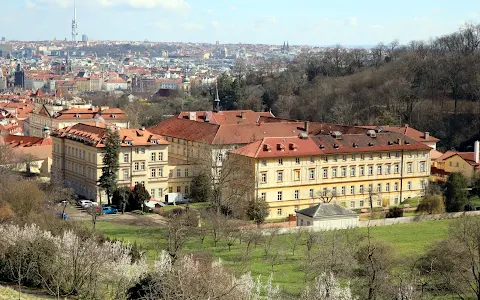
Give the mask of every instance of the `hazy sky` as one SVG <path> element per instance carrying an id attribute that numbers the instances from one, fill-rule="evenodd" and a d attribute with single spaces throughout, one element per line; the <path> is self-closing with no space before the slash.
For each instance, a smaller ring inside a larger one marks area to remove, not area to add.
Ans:
<path id="1" fill-rule="evenodd" d="M 426 39 L 455 31 L 465 22 L 480 22 L 480 0 L 411 0 L 389 1 L 367 0 L 173 0 L 77 0 L 77 12 L 79 39 L 84 32 L 90 39 L 170 41 L 195 42 L 248 43 L 282 44 L 286 39 L 292 44 L 329 45 L 339 43 L 345 45 L 374 45 L 381 41 L 388 43 L 396 38 L 403 44 L 411 40 Z M 0 36 L 21 40 L 70 39 L 71 21 L 73 14 L 73 0 L 0 0 Z"/>

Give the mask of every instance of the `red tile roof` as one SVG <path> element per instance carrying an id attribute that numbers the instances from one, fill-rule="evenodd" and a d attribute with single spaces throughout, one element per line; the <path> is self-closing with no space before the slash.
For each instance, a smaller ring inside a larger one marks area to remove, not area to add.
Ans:
<path id="1" fill-rule="evenodd" d="M 255 158 L 270 157 L 309 156 L 315 155 L 328 154 L 358 153 L 373 152 L 411 150 L 430 150 L 431 148 L 410 138 L 398 133 L 377 133 L 375 137 L 371 137 L 365 134 L 350 134 L 342 135 L 341 139 L 337 139 L 331 135 L 320 135 L 303 139 L 299 137 L 267 137 L 235 150 L 232 150 L 233 153 Z"/>
<path id="2" fill-rule="evenodd" d="M 104 143 L 107 136 L 107 131 L 104 125 L 96 126 L 88 124 L 80 123 L 78 124 L 61 129 L 55 130 L 51 135 L 60 138 L 67 138 L 96 147 L 101 148 L 105 146 Z M 146 130 L 136 129 L 119 129 L 111 128 L 118 132 L 121 142 L 121 146 L 125 147 L 128 146 L 148 146 L 157 144 L 168 145 L 168 143 L 162 136 L 154 134 Z M 156 143 L 152 143 L 155 139 Z M 130 141 L 130 145 L 126 143 Z"/>
<path id="3" fill-rule="evenodd" d="M 9 134 L 4 137 L 4 143 L 14 148 L 17 147 L 24 147 L 41 146 L 52 145 L 52 142 L 51 138 L 43 138 L 28 136 L 21 136 L 13 135 Z"/>
<path id="4" fill-rule="evenodd" d="M 206 117 L 208 114 L 209 123 L 214 124 L 222 125 L 231 124 L 256 124 L 261 117 L 274 117 L 270 112 L 255 112 L 251 110 L 235 110 L 231 111 L 214 112 L 210 111 L 187 112 L 183 112 L 178 115 L 178 118 L 183 119 L 188 119 L 192 113 L 195 117 L 195 121 L 200 122 L 205 122 Z"/>
<path id="5" fill-rule="evenodd" d="M 124 120 L 128 118 L 127 114 L 122 110 L 118 108 L 112 108 L 102 109 L 101 112 L 99 107 L 94 107 L 92 108 L 76 108 L 66 109 L 59 112 L 53 115 L 53 118 L 58 119 L 92 119 L 96 114 L 100 112 L 103 119 L 108 120 L 113 120 L 117 119 Z"/>
<path id="6" fill-rule="evenodd" d="M 439 139 L 432 136 L 429 136 L 428 141 L 425 137 L 425 133 L 417 130 L 407 125 L 404 126 L 380 126 L 384 129 L 382 130 L 393 132 L 401 133 L 420 142 L 437 142 L 440 140 Z M 378 126 L 359 126 L 363 128 L 374 129 Z"/>

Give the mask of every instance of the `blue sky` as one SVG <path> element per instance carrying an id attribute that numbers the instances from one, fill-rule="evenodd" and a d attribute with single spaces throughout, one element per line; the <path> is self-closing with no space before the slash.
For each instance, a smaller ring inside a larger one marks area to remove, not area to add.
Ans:
<path id="1" fill-rule="evenodd" d="M 424 40 L 455 31 L 466 22 L 480 22 L 480 1 L 476 0 L 412 0 L 390 1 L 367 0 L 211 0 L 77 0 L 78 31 L 80 35 L 84 33 L 94 40 L 137 40 L 194 42 L 249 43 L 258 43 L 281 44 L 287 39 L 291 44 L 330 45 L 339 43 L 343 45 L 373 45 L 382 41 L 387 43 L 397 38 L 402 44 L 414 40 Z M 73 11 L 73 0 L 0 0 L 0 36 L 5 36 L 10 39 L 29 40 L 61 39 L 70 38 L 70 28 Z"/>

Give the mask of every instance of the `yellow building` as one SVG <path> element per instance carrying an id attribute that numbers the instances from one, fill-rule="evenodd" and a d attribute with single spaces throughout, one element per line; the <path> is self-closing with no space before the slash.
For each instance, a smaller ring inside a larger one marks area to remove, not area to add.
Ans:
<path id="1" fill-rule="evenodd" d="M 252 186 L 252 195 L 246 195 L 247 199 L 256 198 L 265 199 L 270 206 L 269 218 L 286 217 L 298 210 L 326 201 L 331 201 L 352 209 L 369 208 L 371 198 L 373 207 L 397 205 L 407 198 L 423 195 L 430 173 L 430 147 L 400 133 L 368 131 L 362 134 L 343 134 L 338 131 L 328 134 L 310 137 L 304 133 L 294 137 L 276 138 L 265 138 L 230 152 L 231 158 L 245 159 L 245 166 L 250 166 L 255 176 L 255 186 Z"/>
<path id="2" fill-rule="evenodd" d="M 72 187 L 78 195 L 97 201 L 105 201 L 106 196 L 103 191 L 100 197 L 97 183 L 102 173 L 104 144 L 107 132 L 104 123 L 97 126 L 80 123 L 75 125 L 53 131 L 52 135 L 53 145 L 53 155 L 52 178 L 59 180 L 67 186 Z M 139 183 L 143 183 L 153 199 L 163 199 L 163 195 L 168 191 L 168 178 L 170 171 L 168 164 L 168 143 L 162 136 L 156 135 L 144 129 L 121 129 L 111 128 L 118 131 L 121 142 L 121 147 L 119 159 L 118 185 L 132 187 Z"/>
<path id="3" fill-rule="evenodd" d="M 435 168 L 443 172 L 447 175 L 454 172 L 461 173 L 468 179 L 473 179 L 480 169 L 480 165 L 478 161 L 475 160 L 475 152 L 464 152 L 448 151 L 436 160 L 434 164 Z M 446 180 L 447 177 L 443 178 Z"/>
<path id="4" fill-rule="evenodd" d="M 75 79 L 75 85 L 77 89 L 77 91 L 81 92 L 92 91 L 92 87 L 90 78 L 84 78 L 80 77 Z"/>

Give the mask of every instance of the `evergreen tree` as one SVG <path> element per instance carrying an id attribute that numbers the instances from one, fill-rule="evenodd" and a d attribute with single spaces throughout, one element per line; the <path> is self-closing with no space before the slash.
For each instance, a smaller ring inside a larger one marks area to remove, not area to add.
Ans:
<path id="1" fill-rule="evenodd" d="M 463 210 L 464 207 L 467 202 L 468 198 L 468 193 L 467 189 L 468 185 L 468 182 L 464 175 L 460 173 L 451 173 L 449 176 L 447 181 L 445 185 L 445 208 L 447 212 L 455 212 Z"/>
<path id="2" fill-rule="evenodd" d="M 120 187 L 113 192 L 112 200 L 112 204 L 117 206 L 118 208 L 122 213 L 122 214 L 126 211 L 130 211 L 131 207 L 130 200 L 132 196 L 132 192 L 130 188 L 128 187 Z"/>
<path id="3" fill-rule="evenodd" d="M 193 178 L 191 186 L 191 193 L 190 197 L 194 200 L 198 202 L 206 202 L 211 200 L 212 198 L 212 184 L 209 176 L 204 172 L 201 172 Z"/>
<path id="4" fill-rule="evenodd" d="M 148 192 L 144 186 L 143 184 L 137 184 L 134 188 L 133 190 L 132 197 L 131 196 L 133 202 L 132 207 L 134 206 L 138 208 L 142 208 L 142 212 L 143 211 L 145 206 L 145 202 L 151 198 L 150 194 Z"/>
<path id="5" fill-rule="evenodd" d="M 258 225 L 256 226 L 258 226 L 263 223 L 268 216 L 269 214 L 269 205 L 264 200 L 260 199 L 255 199 L 257 200 L 250 201 L 247 208 L 246 215 Z"/>
<path id="6" fill-rule="evenodd" d="M 103 163 L 102 174 L 98 182 L 99 186 L 106 191 L 108 203 L 109 205 L 111 201 L 111 196 L 115 190 L 117 186 L 117 174 L 119 167 L 119 156 L 121 144 L 119 135 L 117 131 L 113 131 L 107 128 L 106 133 L 105 150 L 103 158 Z"/>

